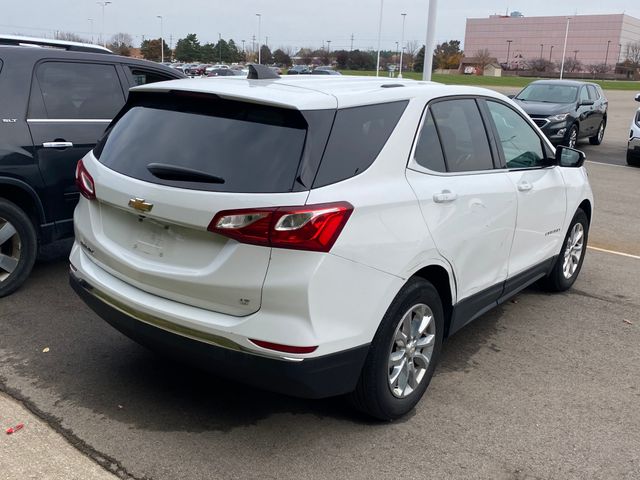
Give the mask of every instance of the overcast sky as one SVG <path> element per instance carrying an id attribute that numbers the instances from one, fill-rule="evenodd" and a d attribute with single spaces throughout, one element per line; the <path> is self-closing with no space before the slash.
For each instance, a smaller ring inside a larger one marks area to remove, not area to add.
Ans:
<path id="1" fill-rule="evenodd" d="M 160 34 L 160 21 L 156 16 L 162 14 L 165 38 L 173 37 L 173 42 L 189 33 L 196 33 L 201 42 L 217 41 L 219 32 L 225 39 L 232 38 L 240 45 L 243 38 L 250 46 L 252 34 L 258 36 L 256 12 L 262 15 L 262 38 L 268 37 L 268 44 L 273 49 L 281 46 L 300 47 L 320 47 L 323 41 L 331 40 L 331 50 L 350 47 L 350 35 L 354 36 L 354 48 L 376 48 L 380 0 L 225 0 L 114 0 L 105 10 L 105 37 L 118 32 L 127 32 L 133 36 L 135 44 L 139 44 L 142 38 L 158 38 Z M 518 0 L 439 0 L 435 40 L 440 42 L 452 39 L 464 41 L 465 19 L 483 17 L 496 13 L 518 10 L 527 16 L 620 13 L 626 13 L 640 19 L 640 0 L 566 0 L 562 2 L 547 0 L 532 1 Z M 102 8 L 93 0 L 0 0 L 0 32 L 28 34 L 34 36 L 52 36 L 55 30 L 73 32 L 88 38 L 91 34 L 89 17 L 93 19 L 93 33 L 96 41 L 102 27 Z M 405 41 L 417 40 L 424 44 L 428 0 L 384 0 L 382 49 L 395 49 L 395 42 L 400 40 L 402 27 L 401 13 L 407 13 Z"/>

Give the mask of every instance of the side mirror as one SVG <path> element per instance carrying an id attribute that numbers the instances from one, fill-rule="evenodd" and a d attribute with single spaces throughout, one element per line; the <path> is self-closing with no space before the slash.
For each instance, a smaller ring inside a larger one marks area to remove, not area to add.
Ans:
<path id="1" fill-rule="evenodd" d="M 594 100 L 593 100 L 587 99 L 589 100 L 583 100 L 578 104 L 581 106 L 591 106 L 595 104 Z"/>
<path id="2" fill-rule="evenodd" d="M 640 93 L 635 96 L 635 100 L 636 102 L 640 102 Z"/>
<path id="3" fill-rule="evenodd" d="M 556 157 L 555 155 L 556 164 L 562 167 L 577 168 L 583 166 L 586 156 L 584 152 L 565 146 L 558 146 L 556 149 Z"/>

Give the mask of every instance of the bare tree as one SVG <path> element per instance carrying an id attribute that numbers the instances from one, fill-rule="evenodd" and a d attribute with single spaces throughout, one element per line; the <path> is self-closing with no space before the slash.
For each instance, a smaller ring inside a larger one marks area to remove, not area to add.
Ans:
<path id="1" fill-rule="evenodd" d="M 413 70 L 415 59 L 417 54 L 421 47 L 421 43 L 415 40 L 406 42 L 405 48 L 406 47 L 403 60 L 403 63 L 406 63 L 408 69 Z"/>
<path id="2" fill-rule="evenodd" d="M 626 59 L 633 63 L 636 67 L 640 66 L 640 41 L 630 42 L 626 45 Z"/>
<path id="3" fill-rule="evenodd" d="M 58 40 L 71 41 L 84 43 L 86 40 L 80 36 L 72 32 L 56 32 L 55 35 L 55 39 Z"/>
<path id="4" fill-rule="evenodd" d="M 115 53 L 119 55 L 128 56 L 130 55 L 133 42 L 133 38 L 130 34 L 121 32 L 113 35 L 108 44 L 109 49 Z"/>
<path id="5" fill-rule="evenodd" d="M 483 72 L 488 63 L 489 65 L 494 58 L 492 57 L 489 50 L 485 48 L 486 49 L 481 49 L 477 51 L 474 56 L 477 64 Z"/>
<path id="6" fill-rule="evenodd" d="M 607 73 L 610 69 L 610 66 L 606 64 L 602 63 L 598 64 L 593 64 L 589 65 L 586 67 L 589 72 L 595 76 L 596 75 L 603 74 Z"/>
<path id="7" fill-rule="evenodd" d="M 565 59 L 565 62 L 564 67 L 566 71 L 573 72 L 579 72 L 583 70 L 583 65 L 581 61 L 570 57 Z"/>
<path id="8" fill-rule="evenodd" d="M 546 72 L 554 70 L 555 64 L 547 59 L 541 58 L 537 58 L 535 59 L 531 59 L 526 62 L 529 68 L 534 71 L 539 72 Z"/>

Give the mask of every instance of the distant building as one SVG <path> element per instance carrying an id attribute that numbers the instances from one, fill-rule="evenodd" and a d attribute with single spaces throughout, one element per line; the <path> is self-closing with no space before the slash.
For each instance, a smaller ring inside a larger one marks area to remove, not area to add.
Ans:
<path id="1" fill-rule="evenodd" d="M 507 16 L 493 15 L 488 18 L 467 19 L 464 46 L 465 53 L 473 57 L 479 50 L 488 49 L 491 56 L 496 57 L 502 65 L 509 63 L 507 68 L 524 68 L 525 61 L 543 58 L 559 64 L 562 60 L 567 18 L 570 18 L 566 54 L 566 58 L 579 60 L 584 66 L 607 63 L 612 69 L 619 60 L 624 62 L 627 44 L 640 41 L 640 20 L 624 14 L 532 17 L 525 17 L 519 12 L 515 15 Z"/>

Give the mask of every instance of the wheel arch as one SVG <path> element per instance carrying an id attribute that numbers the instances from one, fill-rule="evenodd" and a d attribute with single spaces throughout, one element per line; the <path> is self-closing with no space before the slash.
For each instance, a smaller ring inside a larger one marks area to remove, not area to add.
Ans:
<path id="1" fill-rule="evenodd" d="M 580 209 L 584 211 L 590 224 L 591 224 L 592 212 L 592 207 L 591 202 L 587 199 L 586 199 L 582 201 L 578 207 L 578 209 Z"/>
<path id="2" fill-rule="evenodd" d="M 31 218 L 38 232 L 40 225 L 46 222 L 45 212 L 39 197 L 32 187 L 20 180 L 6 177 L 0 177 L 0 197 L 13 203 L 17 206 L 24 210 L 27 215 Z"/>
<path id="3" fill-rule="evenodd" d="M 431 264 L 420 269 L 411 276 L 416 277 L 429 281 L 436 288 L 441 300 L 445 317 L 444 322 L 445 326 L 444 337 L 448 336 L 452 317 L 455 286 L 455 282 L 453 276 L 447 269 L 440 265 L 435 264 Z"/>

